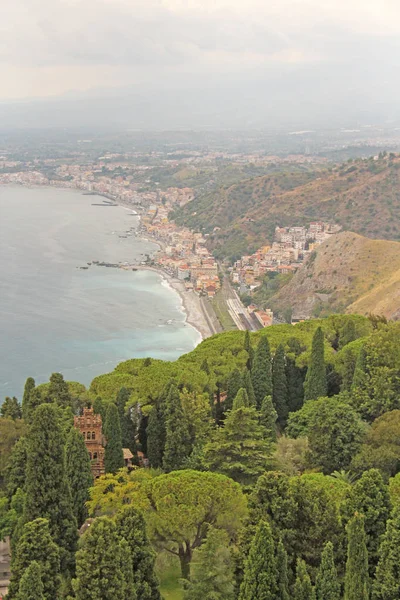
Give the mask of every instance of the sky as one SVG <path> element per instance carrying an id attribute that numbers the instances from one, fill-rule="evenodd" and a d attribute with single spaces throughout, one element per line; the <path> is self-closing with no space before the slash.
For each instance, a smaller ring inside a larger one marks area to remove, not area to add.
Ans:
<path id="1" fill-rule="evenodd" d="M 116 113 L 110 119 L 133 126 L 149 123 L 183 125 L 230 124 L 259 125 L 268 121 L 274 123 L 334 119 L 367 121 L 371 119 L 392 120 L 398 118 L 397 100 L 400 59 L 400 2 L 396 0 L 1 0 L 0 22 L 0 118 L 31 114 L 31 120 L 43 123 L 43 113 L 57 106 L 60 120 L 102 120 L 105 112 Z"/>

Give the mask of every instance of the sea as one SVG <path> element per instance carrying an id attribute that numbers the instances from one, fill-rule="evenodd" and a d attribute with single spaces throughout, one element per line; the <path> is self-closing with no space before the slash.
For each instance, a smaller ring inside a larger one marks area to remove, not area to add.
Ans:
<path id="1" fill-rule="evenodd" d="M 133 211 L 121 206 L 102 206 L 104 199 L 98 196 L 86 195 L 76 190 L 38 187 L 0 186 L 0 398 L 15 395 L 20 398 L 26 378 L 32 376 L 38 384 L 47 381 L 52 372 L 61 372 L 65 379 L 89 385 L 95 376 L 112 371 L 117 364 L 127 359 L 148 356 L 171 361 L 194 348 L 200 340 L 200 333 L 187 323 L 180 297 L 157 272 L 141 270 L 135 272 L 87 264 L 97 260 L 110 263 L 140 261 L 157 250 L 157 245 L 136 235 L 139 218 Z"/>

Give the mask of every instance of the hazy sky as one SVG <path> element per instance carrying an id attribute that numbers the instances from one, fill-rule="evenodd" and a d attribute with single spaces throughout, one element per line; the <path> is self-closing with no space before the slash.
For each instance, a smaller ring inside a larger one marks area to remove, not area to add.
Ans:
<path id="1" fill-rule="evenodd" d="M 366 103 L 369 108 L 379 102 L 387 103 L 399 87 L 397 83 L 400 64 L 400 0 L 1 0 L 0 19 L 0 101 L 62 96 L 71 97 L 84 93 L 107 95 L 117 93 L 122 88 L 170 90 L 198 87 L 218 93 L 218 85 L 226 85 L 229 90 L 240 91 L 260 80 L 266 104 L 277 102 L 290 93 L 312 100 L 317 97 L 339 107 L 345 102 Z"/>

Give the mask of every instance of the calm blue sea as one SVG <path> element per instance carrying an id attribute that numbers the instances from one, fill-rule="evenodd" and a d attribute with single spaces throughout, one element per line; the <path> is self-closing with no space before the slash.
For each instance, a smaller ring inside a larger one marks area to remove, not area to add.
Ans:
<path id="1" fill-rule="evenodd" d="M 62 372 L 67 380 L 79 381 L 87 385 L 96 375 L 111 371 L 116 364 L 129 358 L 149 356 L 171 360 L 192 349 L 199 340 L 199 333 L 186 323 L 179 296 L 164 283 L 158 274 L 145 271 L 132 272 L 92 266 L 87 271 L 78 268 L 93 260 L 110 262 L 131 261 L 156 250 L 155 244 L 131 236 L 120 238 L 132 227 L 138 227 L 138 218 L 122 207 L 99 207 L 91 204 L 103 200 L 95 196 L 85 196 L 77 191 L 42 188 L 0 187 L 0 398 L 10 394 L 20 396 L 26 377 L 33 376 L 37 383 L 47 381 L 51 372 Z"/>

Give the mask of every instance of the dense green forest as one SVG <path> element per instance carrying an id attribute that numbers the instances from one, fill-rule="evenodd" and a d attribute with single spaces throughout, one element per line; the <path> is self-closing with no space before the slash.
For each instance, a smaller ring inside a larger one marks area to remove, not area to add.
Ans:
<path id="1" fill-rule="evenodd" d="M 19 600 L 133 600 L 361 600 L 399 600 L 400 591 L 400 325 L 375 316 L 334 315 L 329 318 L 269 327 L 256 333 L 233 331 L 213 336 L 174 362 L 138 358 L 120 364 L 112 373 L 95 378 L 89 389 L 54 372 L 47 384 L 38 385 L 28 377 L 22 399 L 6 398 L 0 410 L 0 537 L 11 536 L 12 575 L 8 598 Z M 105 453 L 106 474 L 93 482 L 88 452 L 82 436 L 73 426 L 73 417 L 88 405 L 101 415 L 107 442 Z M 124 468 L 122 448 L 130 448 L 135 457 L 138 449 L 149 459 L 149 467 Z"/>

